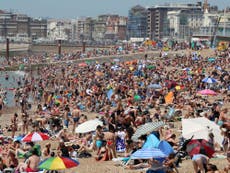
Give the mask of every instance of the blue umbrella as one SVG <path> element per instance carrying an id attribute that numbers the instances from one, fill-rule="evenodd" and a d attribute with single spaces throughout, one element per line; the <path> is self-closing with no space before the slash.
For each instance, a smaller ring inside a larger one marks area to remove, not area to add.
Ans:
<path id="1" fill-rule="evenodd" d="M 160 89 L 163 87 L 159 84 L 151 84 L 147 86 L 149 87 L 147 88 Z"/>
<path id="2" fill-rule="evenodd" d="M 198 61 L 200 59 L 196 56 L 191 59 L 194 61 Z"/>
<path id="3" fill-rule="evenodd" d="M 143 144 L 142 148 L 144 149 L 149 148 L 147 149 L 153 148 L 157 148 L 159 145 L 160 141 L 154 134 L 150 134 L 151 135 L 148 135 L 146 142 Z"/>
<path id="4" fill-rule="evenodd" d="M 150 148 L 144 148 L 140 149 L 135 152 L 131 155 L 131 159 L 148 159 L 155 158 L 153 159 L 166 158 L 167 156 L 167 155 L 163 153 L 160 149 L 154 148 L 148 149 Z"/>
<path id="5" fill-rule="evenodd" d="M 169 154 L 174 153 L 174 151 L 171 145 L 166 141 L 160 141 L 159 146 L 158 144 L 158 149 L 160 149 L 164 154 L 168 156 Z"/>
<path id="6" fill-rule="evenodd" d="M 184 68 L 183 70 L 189 72 L 187 71 L 191 71 L 191 68 Z"/>
<path id="7" fill-rule="evenodd" d="M 212 84 L 212 83 L 216 83 L 217 81 L 217 80 L 211 77 L 207 77 L 203 79 L 202 82 Z"/>
<path id="8" fill-rule="evenodd" d="M 207 61 L 211 62 L 215 62 L 215 58 L 211 57 L 207 59 L 209 60 Z"/>
<path id="9" fill-rule="evenodd" d="M 220 71 L 223 69 L 219 66 L 216 66 L 215 68 Z"/>
<path id="10" fill-rule="evenodd" d="M 113 96 L 113 89 L 111 89 L 107 92 L 107 96 L 110 101 L 111 99 L 112 94 Z"/>

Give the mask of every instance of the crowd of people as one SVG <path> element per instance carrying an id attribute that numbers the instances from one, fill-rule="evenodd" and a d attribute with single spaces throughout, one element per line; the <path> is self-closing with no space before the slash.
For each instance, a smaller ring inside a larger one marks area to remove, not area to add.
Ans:
<path id="1" fill-rule="evenodd" d="M 167 126 L 157 129 L 154 133 L 160 139 L 166 140 L 176 150 L 179 146 L 178 136 L 172 129 L 174 123 L 179 121 L 183 118 L 205 117 L 218 124 L 223 131 L 224 138 L 223 145 L 215 148 L 229 156 L 229 136 L 230 124 L 229 107 L 230 95 L 229 91 L 230 87 L 229 65 L 230 61 L 230 52 L 226 51 L 225 57 L 217 58 L 211 61 L 197 53 L 192 53 L 178 57 L 153 57 L 147 54 L 139 59 L 125 61 L 121 58 L 103 62 L 103 60 L 91 61 L 82 65 L 70 63 L 43 66 L 25 75 L 14 90 L 15 103 L 19 110 L 11 118 L 10 125 L 2 128 L 2 133 L 11 132 L 11 138 L 2 139 L 2 144 L 7 143 L 1 146 L 1 157 L 0 170 L 9 167 L 21 172 L 37 172 L 39 160 L 56 155 L 75 158 L 95 156 L 95 161 L 106 161 L 121 156 L 126 157 L 142 146 L 146 138 L 142 136 L 138 142 L 133 141 L 132 137 L 138 127 L 149 122 L 163 121 Z M 37 143 L 22 144 L 16 137 L 27 135 L 31 131 L 38 131 L 49 134 L 53 140 L 59 142 L 58 146 L 48 142 L 42 150 Z M 82 134 L 75 134 L 75 128 L 94 117 L 102 121 L 103 125 L 97 127 L 96 131 Z M 209 88 L 217 93 L 221 97 L 204 96 L 198 95 L 197 92 Z M 194 171 L 198 173 L 198 170 L 204 172 L 203 168 L 200 163 L 201 158 L 193 158 Z M 217 82 L 213 84 L 206 83 L 202 81 L 205 77 L 215 78 Z M 166 161 L 164 165 L 169 168 L 173 168 L 171 162 Z M 50 149 L 57 146 L 55 153 Z M 1 110 L 4 105 L 0 98 Z M 172 115 L 170 109 L 177 110 Z M 173 159 L 173 155 L 169 155 L 168 160 Z M 31 103 L 29 98 L 33 98 L 33 103 Z M 211 134 L 210 140 L 215 146 L 215 141 L 211 141 Z M 228 165 L 225 170 L 230 170 Z"/>

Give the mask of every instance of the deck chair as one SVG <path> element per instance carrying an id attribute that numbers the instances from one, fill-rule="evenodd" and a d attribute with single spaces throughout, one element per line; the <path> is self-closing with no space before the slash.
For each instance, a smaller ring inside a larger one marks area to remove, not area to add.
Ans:
<path id="1" fill-rule="evenodd" d="M 112 161 L 116 162 L 116 165 L 121 166 L 126 166 L 127 163 L 130 159 L 130 157 L 121 157 L 117 158 L 113 158 Z"/>

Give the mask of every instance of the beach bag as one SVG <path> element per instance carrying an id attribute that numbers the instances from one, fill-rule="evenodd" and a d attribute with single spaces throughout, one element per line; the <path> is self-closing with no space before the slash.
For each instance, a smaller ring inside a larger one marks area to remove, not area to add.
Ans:
<path id="1" fill-rule="evenodd" d="M 93 156 L 88 152 L 84 151 L 78 154 L 78 158 L 88 158 Z"/>

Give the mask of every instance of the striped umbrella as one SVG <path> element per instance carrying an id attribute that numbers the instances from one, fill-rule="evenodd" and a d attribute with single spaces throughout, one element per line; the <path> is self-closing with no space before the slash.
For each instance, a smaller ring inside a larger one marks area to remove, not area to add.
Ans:
<path id="1" fill-rule="evenodd" d="M 163 87 L 159 84 L 151 84 L 147 86 L 149 87 L 147 88 L 160 89 Z"/>
<path id="2" fill-rule="evenodd" d="M 132 137 L 133 142 L 134 141 L 138 141 L 138 138 L 143 135 L 148 134 L 154 131 L 163 126 L 164 126 L 164 124 L 161 120 L 160 122 L 153 122 L 147 123 L 139 127 L 138 127 L 136 131 Z"/>
<path id="3" fill-rule="evenodd" d="M 213 83 L 217 83 L 217 80 L 211 77 L 207 77 L 203 79 L 202 82 L 212 84 Z"/>
<path id="4" fill-rule="evenodd" d="M 34 132 L 27 134 L 24 138 L 23 137 L 21 141 L 26 142 L 35 142 L 39 141 L 48 140 L 49 138 L 50 137 L 46 134 L 39 132 Z"/>
<path id="5" fill-rule="evenodd" d="M 41 169 L 50 170 L 64 170 L 70 168 L 77 167 L 79 164 L 79 162 L 73 159 L 66 157 L 51 157 L 43 161 L 39 164 L 39 168 Z"/>
<path id="6" fill-rule="evenodd" d="M 166 158 L 167 156 L 167 155 L 163 153 L 160 149 L 154 148 L 144 148 L 140 149 L 135 152 L 131 155 L 131 159 L 148 159 L 155 158 L 153 159 Z"/>

